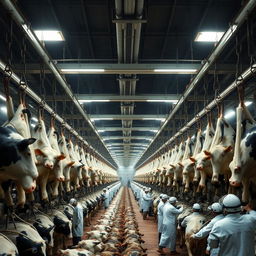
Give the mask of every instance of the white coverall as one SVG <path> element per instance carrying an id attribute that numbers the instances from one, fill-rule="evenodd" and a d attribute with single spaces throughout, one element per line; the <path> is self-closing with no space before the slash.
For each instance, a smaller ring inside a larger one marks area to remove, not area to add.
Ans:
<path id="1" fill-rule="evenodd" d="M 76 207 L 74 207 L 73 217 L 72 222 L 72 231 L 73 237 L 82 237 L 83 235 L 83 222 L 84 224 L 83 217 L 83 209 L 79 202 Z"/>
<path id="2" fill-rule="evenodd" d="M 249 214 L 242 215 L 239 213 L 230 214 L 226 215 L 223 219 L 219 221 L 213 226 L 212 230 L 209 235 L 208 239 L 208 243 L 211 248 L 215 248 L 220 247 L 219 255 L 224 256 L 255 256 L 254 247 L 255 240 L 256 218 L 256 212 L 251 210 Z"/>
<path id="3" fill-rule="evenodd" d="M 182 207 L 179 209 L 175 208 L 173 205 L 168 202 L 164 204 L 163 211 L 163 225 L 161 239 L 159 245 L 161 247 L 169 248 L 172 251 L 174 251 L 176 246 L 176 235 L 177 219 L 177 215 L 181 213 L 183 211 L 183 207 Z"/>
<path id="4" fill-rule="evenodd" d="M 143 212 L 148 212 L 152 202 L 152 198 L 153 200 L 151 193 L 144 193 L 142 200 L 142 204 L 141 209 L 142 207 Z"/>
<path id="5" fill-rule="evenodd" d="M 158 232 L 161 233 L 162 233 L 163 225 L 163 208 L 165 204 L 164 203 L 161 199 L 158 205 L 158 209 L 157 207 L 158 211 L 157 210 L 158 221 Z"/>
<path id="6" fill-rule="evenodd" d="M 145 196 L 145 191 L 144 193 L 143 189 L 141 189 L 139 194 L 140 196 L 139 202 L 140 208 L 141 211 L 143 208 L 143 200 L 144 202 L 143 198 L 144 194 Z"/>
<path id="7" fill-rule="evenodd" d="M 220 220 L 224 218 L 225 216 L 222 214 L 218 214 L 220 215 L 215 216 L 210 222 L 194 235 L 194 238 L 204 238 L 208 236 L 212 229 L 215 223 Z M 210 253 L 211 256 L 218 256 L 219 254 L 219 248 L 213 248 Z M 210 248 L 208 244 L 207 249 L 209 252 L 210 250 Z"/>

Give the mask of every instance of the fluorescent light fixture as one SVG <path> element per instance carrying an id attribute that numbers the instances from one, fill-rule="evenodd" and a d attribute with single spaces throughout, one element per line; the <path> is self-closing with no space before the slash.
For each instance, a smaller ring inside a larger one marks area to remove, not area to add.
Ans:
<path id="1" fill-rule="evenodd" d="M 99 133 L 105 132 L 105 130 L 98 130 Z"/>
<path id="2" fill-rule="evenodd" d="M 196 73 L 197 71 L 197 69 L 154 69 L 153 71 L 157 73 L 162 73 L 177 74 L 187 74 Z"/>
<path id="3" fill-rule="evenodd" d="M 206 31 L 202 32 L 199 32 L 196 37 L 195 40 L 197 42 L 218 42 L 221 38 L 223 36 L 224 32 L 213 32 Z"/>
<path id="4" fill-rule="evenodd" d="M 140 119 L 143 120 L 150 120 L 163 121 L 166 119 L 164 118 L 155 118 L 151 117 L 153 118 L 149 117 L 145 117 L 145 118 Z"/>
<path id="5" fill-rule="evenodd" d="M 157 133 L 159 131 L 157 130 L 149 130 L 150 132 Z"/>
<path id="6" fill-rule="evenodd" d="M 104 99 L 100 100 L 101 99 L 97 100 L 78 100 L 80 104 L 81 103 L 86 103 L 99 102 L 110 102 L 110 100 L 102 100 Z"/>
<path id="7" fill-rule="evenodd" d="M 95 121 L 106 120 L 114 120 L 114 118 L 107 117 L 103 118 L 105 117 L 101 118 L 91 118 L 91 121 Z"/>
<path id="8" fill-rule="evenodd" d="M 246 101 L 245 104 L 245 106 L 248 106 L 252 104 L 252 101 Z"/>
<path id="9" fill-rule="evenodd" d="M 2 95 L 0 93 L 0 99 L 4 101 L 6 101 L 6 98 Z"/>
<path id="10" fill-rule="evenodd" d="M 4 106 L 0 108 L 1 112 L 5 113 L 6 115 L 7 111 L 7 107 Z"/>
<path id="11" fill-rule="evenodd" d="M 40 41 L 63 41 L 65 40 L 61 31 L 53 30 L 36 30 L 34 31 L 37 37 Z"/>
<path id="12" fill-rule="evenodd" d="M 179 100 L 146 100 L 146 102 L 157 102 L 170 103 L 176 104 L 178 101 Z"/>
<path id="13" fill-rule="evenodd" d="M 228 119 L 234 116 L 235 115 L 235 111 L 231 110 L 227 112 L 224 116 L 224 118 Z"/>
<path id="14" fill-rule="evenodd" d="M 66 73 L 71 73 L 69 74 L 75 73 L 73 74 L 78 73 L 100 73 L 105 72 L 105 69 L 89 69 L 79 68 L 81 69 L 77 68 L 72 68 L 68 69 L 61 69 L 61 72 Z"/>
<path id="15" fill-rule="evenodd" d="M 38 122 L 38 119 L 35 117 L 33 117 L 30 119 L 36 122 Z"/>

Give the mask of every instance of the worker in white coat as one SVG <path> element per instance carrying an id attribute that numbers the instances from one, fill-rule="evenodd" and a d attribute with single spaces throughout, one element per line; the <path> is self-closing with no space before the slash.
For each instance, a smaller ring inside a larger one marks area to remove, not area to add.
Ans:
<path id="1" fill-rule="evenodd" d="M 162 194 L 160 196 L 159 195 L 160 201 L 157 208 L 158 225 L 159 241 L 160 243 L 161 236 L 163 225 L 163 208 L 169 197 L 169 196 L 165 194 Z"/>
<path id="2" fill-rule="evenodd" d="M 183 209 L 183 207 L 176 207 L 177 199 L 176 197 L 171 197 L 165 204 L 163 208 L 163 225 L 161 237 L 158 251 L 159 253 L 163 253 L 163 248 L 169 248 L 170 250 L 171 255 L 173 255 L 177 254 L 176 249 L 176 236 L 177 222 L 177 218 L 178 214 L 182 213 Z"/>
<path id="3" fill-rule="evenodd" d="M 103 190 L 103 204 L 105 209 L 107 209 L 109 205 L 109 193 L 107 189 L 105 187 Z"/>
<path id="4" fill-rule="evenodd" d="M 146 189 L 144 194 L 143 197 L 142 203 L 143 219 L 146 220 L 147 218 L 147 214 L 148 216 L 149 209 L 152 203 L 153 199 L 152 195 L 150 191 L 151 191 L 150 189 Z"/>
<path id="5" fill-rule="evenodd" d="M 146 189 L 146 187 L 144 187 L 140 190 L 139 199 L 140 197 L 139 201 L 140 211 L 143 212 L 143 197 L 145 193 Z"/>
<path id="6" fill-rule="evenodd" d="M 72 198 L 71 200 L 70 198 L 70 205 L 72 206 L 73 210 L 72 228 L 73 241 L 73 245 L 77 245 L 80 240 L 81 242 L 81 239 L 83 235 L 83 222 L 84 224 L 83 215 L 83 210 L 82 206 L 78 203 L 76 199 Z"/>
<path id="7" fill-rule="evenodd" d="M 221 220 L 215 223 L 210 233 L 208 238 L 208 242 L 210 249 L 216 248 L 220 247 L 219 255 L 224 256 L 254 256 L 255 254 L 254 248 L 255 242 L 256 212 L 252 210 L 249 206 L 245 207 L 248 213 L 243 215 L 241 213 L 241 203 L 240 199 L 236 196 L 232 194 L 228 194 L 223 200 L 223 206 L 225 217 Z"/>
<path id="8" fill-rule="evenodd" d="M 193 238 L 196 239 L 202 239 L 207 237 L 211 231 L 215 223 L 217 223 L 217 222 L 225 217 L 223 214 L 223 208 L 221 204 L 219 203 L 213 203 L 212 205 L 207 208 L 213 213 L 214 218 L 198 232 L 197 233 L 192 235 Z M 207 245 L 206 254 L 213 256 L 218 256 L 219 254 L 219 249 L 221 248 L 213 248 L 211 251 L 209 245 Z"/>
<path id="9" fill-rule="evenodd" d="M 192 206 L 193 213 L 184 218 L 184 219 L 181 224 L 182 227 L 185 228 L 187 227 L 187 223 L 189 222 L 190 218 L 194 218 L 193 217 L 200 214 L 201 208 L 200 204 L 196 203 Z"/>

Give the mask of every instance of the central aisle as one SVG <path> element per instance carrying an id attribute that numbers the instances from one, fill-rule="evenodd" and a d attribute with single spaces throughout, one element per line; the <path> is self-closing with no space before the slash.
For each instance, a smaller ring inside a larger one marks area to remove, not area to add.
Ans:
<path id="1" fill-rule="evenodd" d="M 144 248 L 148 248 L 146 252 L 148 256 L 157 256 L 161 255 L 157 252 L 158 246 L 158 237 L 157 224 L 153 217 L 148 217 L 148 219 L 147 220 L 143 220 L 142 214 L 140 213 L 139 208 L 137 201 L 136 201 L 131 189 L 129 189 L 129 191 L 131 198 L 131 202 L 133 206 L 136 217 L 137 222 L 138 222 L 140 233 L 145 234 L 142 238 L 145 242 L 143 245 Z M 180 249 L 178 244 L 176 248 L 178 253 L 181 253 L 178 255 L 182 256 L 186 256 L 188 255 L 185 248 L 184 249 Z M 165 249 L 166 253 L 168 250 Z"/>

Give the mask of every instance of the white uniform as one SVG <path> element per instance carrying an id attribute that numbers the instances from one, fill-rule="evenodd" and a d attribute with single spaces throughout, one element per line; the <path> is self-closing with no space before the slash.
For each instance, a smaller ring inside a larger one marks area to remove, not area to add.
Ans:
<path id="1" fill-rule="evenodd" d="M 160 247 L 164 247 L 168 248 L 172 251 L 176 250 L 175 249 L 176 243 L 176 233 L 177 219 L 177 215 L 181 213 L 183 211 L 183 207 L 182 207 L 179 209 L 176 208 L 168 202 L 164 204 L 163 211 L 163 225 L 161 239 L 159 245 Z"/>
<path id="2" fill-rule="evenodd" d="M 73 237 L 82 237 L 83 235 L 83 209 L 79 202 L 76 207 L 74 207 L 73 217 L 72 222 L 72 229 Z"/>
<path id="3" fill-rule="evenodd" d="M 158 219 L 158 232 L 161 233 L 162 233 L 163 225 L 163 208 L 165 204 L 164 203 L 161 199 L 158 205 L 158 209 L 157 213 Z"/>
<path id="4" fill-rule="evenodd" d="M 204 238 L 208 236 L 212 229 L 215 223 L 220 220 L 224 218 L 225 216 L 222 214 L 218 214 L 220 215 L 215 216 L 211 221 L 198 232 L 193 236 L 196 238 Z M 213 248 L 210 253 L 211 256 L 218 256 L 219 254 L 219 247 L 217 248 Z M 208 244 L 207 249 L 208 250 L 210 251 L 210 248 Z"/>
<path id="5" fill-rule="evenodd" d="M 142 203 L 141 209 L 142 207 L 143 212 L 148 212 L 152 202 L 152 195 L 149 193 L 144 193 Z"/>
<path id="6" fill-rule="evenodd" d="M 145 194 L 145 193 L 142 188 L 140 191 L 140 195 L 139 193 L 140 197 L 139 201 L 140 209 L 141 211 L 143 208 L 143 200 L 144 202 L 143 197 Z"/>
<path id="7" fill-rule="evenodd" d="M 251 210 L 249 214 L 242 215 L 239 213 L 230 214 L 226 215 L 223 219 L 217 222 L 213 227 L 208 238 L 208 243 L 211 248 L 215 248 L 220 247 L 219 255 L 224 256 L 255 256 L 254 248 L 255 238 L 256 212 Z"/>

